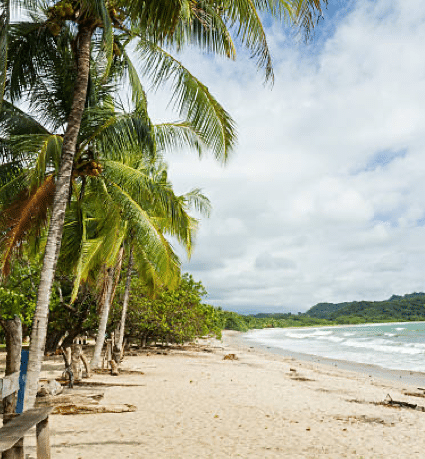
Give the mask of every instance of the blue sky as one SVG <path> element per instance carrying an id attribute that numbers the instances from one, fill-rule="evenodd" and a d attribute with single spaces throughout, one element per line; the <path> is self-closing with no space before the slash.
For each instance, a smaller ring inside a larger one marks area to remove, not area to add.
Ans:
<path id="1" fill-rule="evenodd" d="M 392 295 L 425 290 L 425 60 L 422 50 L 425 37 L 425 4 L 416 0 L 355 0 L 344 2 L 330 0 L 331 5 L 317 28 L 314 41 L 308 44 L 294 40 L 293 33 L 276 23 L 268 24 L 267 33 L 274 60 L 275 82 L 273 87 L 263 84 L 263 75 L 256 70 L 255 63 L 242 52 L 237 62 L 228 62 L 190 51 L 180 56 L 186 66 L 204 82 L 237 122 L 239 136 L 238 145 L 228 165 L 224 168 L 209 157 L 199 161 L 193 153 L 183 151 L 168 155 L 171 178 L 179 193 L 200 186 L 213 202 L 213 215 L 202 221 L 193 257 L 183 267 L 206 285 L 211 304 L 238 311 L 304 311 L 318 302 L 385 299 Z M 166 108 L 167 93 L 150 94 L 150 111 L 157 120 L 175 119 L 176 115 Z"/>

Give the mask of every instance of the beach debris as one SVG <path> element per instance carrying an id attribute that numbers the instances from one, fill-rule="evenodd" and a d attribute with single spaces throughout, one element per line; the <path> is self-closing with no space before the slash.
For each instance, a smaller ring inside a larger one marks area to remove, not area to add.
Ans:
<path id="1" fill-rule="evenodd" d="M 315 380 L 311 379 L 304 377 L 300 376 L 296 369 L 292 368 L 290 368 L 289 373 L 291 380 L 298 381 L 313 381 Z"/>
<path id="2" fill-rule="evenodd" d="M 118 405 L 86 405 L 68 404 L 55 406 L 51 414 L 72 415 L 73 414 L 94 414 L 113 413 L 134 412 L 138 409 L 136 406 L 128 404 Z"/>
<path id="3" fill-rule="evenodd" d="M 75 385 L 80 386 L 97 387 L 95 386 L 110 387 L 118 386 L 125 387 L 139 387 L 146 386 L 146 384 L 123 383 L 115 382 L 111 382 L 89 381 L 77 381 L 76 380 Z M 67 385 L 69 381 L 61 379 L 56 380 L 61 384 L 63 385 Z"/>
<path id="4" fill-rule="evenodd" d="M 364 415 L 351 415 L 347 416 L 334 416 L 334 419 L 345 422 L 350 422 L 356 421 L 354 422 L 373 423 L 380 424 L 388 426 L 392 426 L 396 425 L 392 422 L 389 422 L 383 419 L 375 417 L 371 417 Z"/>
<path id="5" fill-rule="evenodd" d="M 39 387 L 37 393 L 37 397 L 57 396 L 63 392 L 63 388 L 61 384 L 54 379 L 44 381 L 39 384 Z"/>
<path id="6" fill-rule="evenodd" d="M 292 380 L 297 381 L 305 382 L 306 381 L 315 381 L 315 380 L 304 377 L 298 376 L 294 376 L 296 377 L 291 377 Z"/>
<path id="7" fill-rule="evenodd" d="M 142 375 L 146 374 L 142 371 L 140 370 L 128 370 L 120 369 L 120 375 L 128 375 L 135 374 Z M 108 369 L 104 369 L 96 368 L 98 369 L 93 369 L 93 372 L 97 374 L 110 374 L 110 370 Z"/>
<path id="8" fill-rule="evenodd" d="M 425 398 L 425 393 L 413 392 L 403 391 L 403 394 L 407 396 L 409 396 Z"/>
<path id="9" fill-rule="evenodd" d="M 94 404 L 98 404 L 104 396 L 103 391 L 102 393 L 82 394 L 63 394 L 52 396 L 38 397 L 36 401 L 36 406 L 51 406 L 62 405 L 85 404 L 90 405 Z"/>
<path id="10" fill-rule="evenodd" d="M 406 402 L 393 400 L 391 396 L 388 393 L 383 402 L 379 403 L 377 403 L 378 405 L 389 406 L 394 407 L 407 408 L 419 411 L 421 411 L 425 412 L 425 407 L 417 405 L 418 404 L 413 404 Z"/>
<path id="11" fill-rule="evenodd" d="M 236 354 L 226 354 L 223 358 L 223 360 L 238 360 L 238 356 L 237 358 Z"/>

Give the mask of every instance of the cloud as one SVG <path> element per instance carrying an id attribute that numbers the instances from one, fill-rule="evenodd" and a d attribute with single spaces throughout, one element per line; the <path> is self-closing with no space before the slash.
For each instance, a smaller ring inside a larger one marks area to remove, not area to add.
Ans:
<path id="1" fill-rule="evenodd" d="M 272 255 L 267 252 L 265 252 L 259 255 L 258 255 L 255 261 L 255 268 L 262 270 L 279 270 L 296 269 L 296 263 L 292 260 L 282 257 L 277 257 Z"/>
<path id="2" fill-rule="evenodd" d="M 183 266 L 203 282 L 209 292 L 209 301 L 218 306 L 241 311 L 280 310 L 302 311 L 318 302 L 385 299 L 392 295 L 424 290 L 423 264 L 425 253 L 425 138 L 425 61 L 420 51 L 425 40 L 425 4 L 411 0 L 358 0 L 333 11 L 329 32 L 318 34 L 318 41 L 310 45 L 294 43 L 284 29 L 274 24 L 267 30 L 275 60 L 275 85 L 266 87 L 252 60 L 242 58 L 234 63 L 192 52 L 181 55 L 182 61 L 204 82 L 235 119 L 238 125 L 239 143 L 227 166 L 223 167 L 210 157 L 200 160 L 191 152 L 177 152 L 166 156 L 170 166 L 170 177 L 179 193 L 200 185 L 213 202 L 212 218 L 202 220 L 192 261 Z M 166 110 L 167 95 L 157 93 L 150 104 L 156 119 L 178 118 Z M 324 20 L 319 27 L 324 29 L 328 26 Z"/>

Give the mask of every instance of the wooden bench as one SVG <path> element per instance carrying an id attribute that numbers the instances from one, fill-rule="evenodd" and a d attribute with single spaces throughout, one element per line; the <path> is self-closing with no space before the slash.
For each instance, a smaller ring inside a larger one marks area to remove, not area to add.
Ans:
<path id="1" fill-rule="evenodd" d="M 48 420 L 48 416 L 54 407 L 44 407 L 25 411 L 21 414 L 8 415 L 3 420 L 4 424 L 0 429 L 0 454 L 4 452 L 13 452 L 11 456 L 15 459 L 24 459 L 23 438 L 32 427 L 36 426 L 37 459 L 51 459 Z M 16 372 L 0 380 L 0 400 L 18 391 L 19 389 L 19 373 Z"/>

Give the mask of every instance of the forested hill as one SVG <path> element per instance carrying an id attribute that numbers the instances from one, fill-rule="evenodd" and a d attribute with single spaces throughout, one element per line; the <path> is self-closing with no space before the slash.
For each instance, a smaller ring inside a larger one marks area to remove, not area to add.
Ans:
<path id="1" fill-rule="evenodd" d="M 331 303 L 319 303 L 308 310 L 305 314 L 312 317 L 334 321 L 341 323 L 353 322 L 361 319 L 364 322 L 401 321 L 425 320 L 425 293 L 414 293 L 401 296 L 394 295 L 386 301 L 360 301 L 340 303 L 335 304 Z"/>

